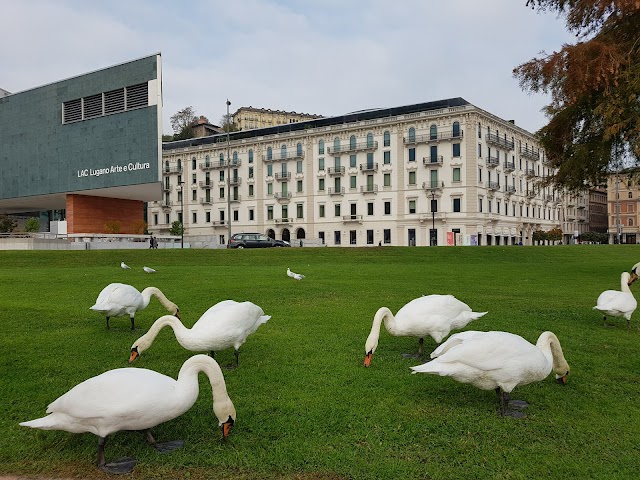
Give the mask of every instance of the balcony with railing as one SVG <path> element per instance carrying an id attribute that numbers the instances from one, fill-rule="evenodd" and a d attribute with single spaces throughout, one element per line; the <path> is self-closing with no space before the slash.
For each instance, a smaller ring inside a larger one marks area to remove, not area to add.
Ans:
<path id="1" fill-rule="evenodd" d="M 276 200 L 283 201 L 287 201 L 291 199 L 292 195 L 292 193 L 290 192 L 276 192 L 275 194 L 274 192 L 274 197 Z"/>
<path id="2" fill-rule="evenodd" d="M 210 205 L 212 204 L 212 200 L 211 197 L 202 197 L 199 199 L 199 203 L 202 205 Z"/>
<path id="3" fill-rule="evenodd" d="M 184 171 L 183 170 L 182 166 L 173 165 L 169 166 L 165 166 L 162 170 L 164 174 L 180 174 Z"/>
<path id="4" fill-rule="evenodd" d="M 378 170 L 378 163 L 376 162 L 368 162 L 359 165 L 359 168 L 361 172 L 377 172 Z"/>
<path id="5" fill-rule="evenodd" d="M 219 159 L 221 160 L 216 160 L 207 162 L 203 162 L 198 165 L 201 170 L 206 170 L 219 169 L 229 167 L 233 168 L 241 165 L 241 160 L 239 159 L 231 160 L 229 163 L 225 160 Z"/>
<path id="6" fill-rule="evenodd" d="M 276 154 L 275 152 L 269 159 L 268 155 L 263 155 L 262 158 L 264 162 L 272 162 L 286 160 L 304 159 L 304 152 L 287 152 L 284 156 L 280 153 Z"/>
<path id="7" fill-rule="evenodd" d="M 164 200 L 157 202 L 162 209 L 171 209 L 173 202 Z"/>
<path id="8" fill-rule="evenodd" d="M 214 181 L 210 179 L 208 180 L 203 180 L 199 181 L 199 186 L 202 188 L 213 188 L 217 185 L 214 185 Z"/>
<path id="9" fill-rule="evenodd" d="M 530 177 L 535 177 L 536 175 L 535 169 L 531 168 L 527 168 L 526 170 L 525 168 L 525 174 Z"/>
<path id="10" fill-rule="evenodd" d="M 526 158 L 532 160 L 539 160 L 539 150 L 535 150 L 534 148 L 530 147 L 522 147 L 522 145 L 519 149 L 519 153 L 521 157 Z"/>
<path id="11" fill-rule="evenodd" d="M 431 156 L 423 157 L 423 164 L 426 166 L 435 167 L 442 166 L 443 164 L 443 156 L 441 155 L 435 155 Z"/>
<path id="12" fill-rule="evenodd" d="M 224 220 L 214 220 L 210 223 L 215 227 L 221 227 L 226 225 L 226 221 Z"/>
<path id="13" fill-rule="evenodd" d="M 487 189 L 492 191 L 496 191 L 500 190 L 500 185 L 498 182 L 492 181 L 487 181 L 486 184 L 485 183 Z"/>
<path id="14" fill-rule="evenodd" d="M 505 173 L 509 173 L 514 171 L 515 169 L 515 163 L 511 162 L 503 162 L 503 169 Z"/>
<path id="15" fill-rule="evenodd" d="M 536 193 L 535 190 L 533 190 L 527 189 L 525 193 L 525 194 L 527 198 L 531 198 L 535 197 Z"/>
<path id="16" fill-rule="evenodd" d="M 328 168 L 328 172 L 329 176 L 340 176 L 344 175 L 345 171 L 345 167 L 343 166 L 340 166 L 336 167 L 330 167 Z"/>
<path id="17" fill-rule="evenodd" d="M 349 222 L 353 222 L 362 223 L 363 219 L 362 215 L 351 214 L 353 215 L 344 215 L 343 218 L 343 222 L 347 223 Z"/>
<path id="18" fill-rule="evenodd" d="M 487 166 L 487 168 L 491 169 L 497 167 L 500 163 L 498 157 L 491 156 L 487 156 L 485 161 Z"/>
<path id="19" fill-rule="evenodd" d="M 165 192 L 171 192 L 172 190 L 172 185 L 170 185 L 164 184 L 162 189 L 164 193 Z"/>
<path id="20" fill-rule="evenodd" d="M 230 200 L 231 203 L 237 203 L 241 202 L 241 195 L 235 195 L 231 197 Z"/>
<path id="21" fill-rule="evenodd" d="M 275 180 L 280 181 L 287 180 L 287 181 L 291 179 L 291 173 L 289 172 L 281 172 L 283 173 L 278 172 L 280 173 L 275 173 L 274 176 Z"/>
<path id="22" fill-rule="evenodd" d="M 544 199 L 547 203 L 551 203 L 555 200 L 554 199 L 553 195 L 545 195 Z"/>
<path id="23" fill-rule="evenodd" d="M 366 185 L 360 186 L 360 192 L 364 194 L 368 193 L 372 193 L 376 194 L 378 191 L 378 185 L 376 184 L 372 184 L 370 185 Z"/>
<path id="24" fill-rule="evenodd" d="M 433 134 L 427 134 L 411 136 L 407 137 L 403 137 L 403 144 L 412 144 L 427 143 L 443 141 L 443 140 L 462 139 L 463 137 L 463 131 L 461 130 L 455 133 L 451 130 L 447 132 L 441 132 Z"/>
<path id="25" fill-rule="evenodd" d="M 511 150 L 514 149 L 514 142 L 498 135 L 490 133 L 485 135 L 485 139 L 487 143 Z"/>
<path id="26" fill-rule="evenodd" d="M 355 144 L 343 145 L 338 147 L 332 146 L 327 147 L 327 154 L 334 156 L 344 154 L 350 154 L 360 152 L 371 151 L 375 151 L 378 147 L 378 141 L 372 141 L 368 142 L 366 141 L 364 142 L 356 142 Z"/>
<path id="27" fill-rule="evenodd" d="M 516 187 L 512 185 L 506 185 L 504 190 L 505 194 L 510 195 L 515 193 L 516 191 Z"/>
<path id="28" fill-rule="evenodd" d="M 283 217 L 281 218 L 276 218 L 275 221 L 276 224 L 282 224 L 291 225 L 293 221 L 293 219 L 289 217 Z"/>
<path id="29" fill-rule="evenodd" d="M 229 184 L 232 186 L 239 186 L 242 182 L 242 181 L 241 177 L 234 176 L 229 178 Z"/>
<path id="30" fill-rule="evenodd" d="M 329 187 L 328 190 L 328 194 L 333 196 L 338 195 L 344 195 L 345 191 L 345 189 L 344 187 L 338 188 L 333 188 Z"/>
<path id="31" fill-rule="evenodd" d="M 441 190 L 444 186 L 444 182 L 439 180 L 433 180 L 429 181 L 423 182 L 422 188 L 427 191 L 434 191 Z"/>

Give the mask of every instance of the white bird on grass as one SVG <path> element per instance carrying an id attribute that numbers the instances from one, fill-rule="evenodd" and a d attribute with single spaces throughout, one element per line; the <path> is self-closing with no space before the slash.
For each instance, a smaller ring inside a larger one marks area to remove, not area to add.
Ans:
<path id="1" fill-rule="evenodd" d="M 133 362 L 140 354 L 149 348 L 162 328 L 168 326 L 172 328 L 179 343 L 186 349 L 199 352 L 210 351 L 213 358 L 216 351 L 234 347 L 235 351 L 235 366 L 238 367 L 239 349 L 249 335 L 255 332 L 260 326 L 268 321 L 271 317 L 264 314 L 262 308 L 250 302 L 238 302 L 231 300 L 224 300 L 209 308 L 190 329 L 184 326 L 177 317 L 169 315 L 162 316 L 154 322 L 149 331 L 133 343 L 129 363 Z"/>
<path id="2" fill-rule="evenodd" d="M 147 273 L 155 273 L 156 271 L 155 269 L 145 266 L 144 265 L 143 270 Z"/>
<path id="3" fill-rule="evenodd" d="M 629 287 L 634 281 L 629 273 L 623 272 L 621 275 L 621 291 L 612 290 L 608 290 L 601 293 L 597 300 L 597 305 L 592 308 L 599 311 L 603 314 L 603 321 L 606 327 L 607 323 L 606 320 L 607 316 L 618 317 L 622 317 L 626 319 L 628 329 L 630 326 L 631 317 L 637 307 L 637 302 L 632 293 Z"/>
<path id="4" fill-rule="evenodd" d="M 379 308 L 374 317 L 372 328 L 365 345 L 365 355 L 364 366 L 369 367 L 373 353 L 377 348 L 381 326 L 383 319 L 386 328 L 392 336 L 410 336 L 419 338 L 419 349 L 415 355 L 402 354 L 406 357 L 420 358 L 423 354 L 423 345 L 424 337 L 428 335 L 432 337 L 436 343 L 440 343 L 453 329 L 459 329 L 464 327 L 470 322 L 484 315 L 488 312 L 474 313 L 468 305 L 458 300 L 453 295 L 439 295 L 435 294 L 417 298 L 404 305 L 395 315 L 386 307 Z"/>
<path id="5" fill-rule="evenodd" d="M 499 331 L 485 332 L 467 331 L 455 334 L 431 353 L 432 360 L 419 366 L 411 367 L 414 373 L 427 373 L 448 376 L 461 383 L 469 383 L 482 390 L 495 390 L 499 400 L 501 414 L 518 418 L 525 416 L 522 412 L 510 410 L 514 408 L 519 410 L 528 407 L 527 402 L 510 399 L 510 392 L 517 386 L 542 381 L 553 371 L 556 375 L 557 383 L 566 384 L 569 368 L 556 335 L 548 331 L 541 334 L 535 346 L 518 335 Z"/>
<path id="6" fill-rule="evenodd" d="M 47 409 L 48 416 L 20 423 L 21 426 L 49 430 L 61 430 L 73 433 L 89 432 L 98 436 L 97 465 L 101 470 L 114 474 L 130 473 L 137 462 L 134 458 L 124 458 L 110 462 L 106 461 L 104 452 L 107 436 L 118 431 L 131 430 L 143 430 L 149 443 L 160 452 L 169 452 L 181 447 L 184 442 L 180 441 L 157 443 L 149 429 L 162 423 L 176 418 L 188 411 L 194 405 L 199 393 L 198 372 L 204 372 L 208 377 L 212 386 L 213 410 L 223 434 L 223 438 L 227 437 L 236 419 L 236 411 L 227 391 L 222 371 L 215 360 L 205 355 L 195 355 L 187 360 L 180 369 L 177 380 L 151 370 L 140 368 L 122 368 L 111 370 L 80 383 L 49 405 Z"/>
<path id="7" fill-rule="evenodd" d="M 123 262 L 121 262 L 121 268 L 127 270 L 127 269 L 131 269 L 128 265 Z"/>
<path id="8" fill-rule="evenodd" d="M 306 277 L 304 275 L 292 272 L 288 267 L 287 270 L 287 276 L 288 276 L 295 279 L 299 281 Z"/>
<path id="9" fill-rule="evenodd" d="M 110 317 L 129 315 L 131 322 L 131 329 L 134 330 L 134 317 L 136 312 L 144 309 L 148 306 L 151 296 L 156 296 L 163 306 L 172 314 L 179 318 L 179 309 L 176 304 L 168 300 L 164 294 L 156 287 L 147 287 L 141 293 L 131 285 L 119 283 L 112 283 L 105 287 L 100 293 L 94 306 L 90 307 L 92 310 L 104 313 L 106 317 L 107 329 L 109 329 L 109 321 Z"/>

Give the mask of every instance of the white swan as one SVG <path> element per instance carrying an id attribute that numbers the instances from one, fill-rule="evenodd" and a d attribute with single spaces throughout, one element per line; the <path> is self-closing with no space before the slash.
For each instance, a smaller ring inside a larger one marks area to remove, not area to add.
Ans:
<path id="1" fill-rule="evenodd" d="M 453 295 L 428 295 L 412 300 L 401 308 L 394 317 L 391 311 L 386 307 L 382 307 L 376 312 L 371 331 L 365 343 L 365 356 L 364 365 L 368 367 L 378 344 L 380 330 L 382 321 L 390 334 L 394 336 L 410 336 L 419 338 L 419 348 L 417 354 L 412 356 L 420 358 L 423 354 L 423 338 L 429 334 L 438 344 L 449 334 L 452 329 L 464 328 L 471 321 L 484 316 L 487 312 L 476 313 L 466 304 L 458 300 Z"/>
<path id="2" fill-rule="evenodd" d="M 628 284 L 630 285 L 635 282 L 639 278 L 640 268 L 640 262 L 638 263 L 637 263 L 632 267 L 629 282 Z"/>
<path id="3" fill-rule="evenodd" d="M 179 309 L 173 302 L 169 301 L 163 293 L 158 289 L 154 287 L 147 287 L 141 292 L 130 285 L 119 283 L 112 283 L 105 287 L 100 293 L 95 304 L 89 309 L 106 314 L 107 330 L 109 327 L 109 321 L 110 317 L 129 315 L 131 322 L 131 329 L 134 330 L 134 317 L 136 312 L 144 309 L 148 306 L 151 296 L 156 296 L 163 306 L 171 313 L 179 318 Z"/>
<path id="4" fill-rule="evenodd" d="M 111 370 L 80 383 L 49 405 L 47 409 L 48 416 L 19 424 L 24 426 L 46 430 L 61 430 L 73 433 L 93 433 L 99 437 L 97 460 L 98 467 L 110 473 L 130 473 L 135 465 L 135 459 L 129 458 L 107 463 L 105 459 L 104 450 L 107 435 L 124 430 L 146 430 L 177 417 L 188 411 L 196 401 L 199 392 L 198 373 L 203 371 L 210 379 L 213 395 L 213 410 L 225 439 L 236 418 L 236 411 L 228 395 L 223 375 L 215 360 L 205 355 L 195 355 L 187 360 L 181 368 L 177 380 L 154 371 L 140 368 L 123 368 Z M 181 441 L 158 444 L 148 430 L 146 439 L 159 451 L 170 451 L 182 445 Z"/>
<path id="5" fill-rule="evenodd" d="M 635 280 L 631 280 L 632 275 L 624 271 L 621 275 L 621 291 L 611 290 L 607 290 L 601 293 L 597 300 L 597 305 L 592 308 L 599 311 L 603 314 L 603 320 L 606 326 L 606 316 L 619 317 L 625 317 L 629 329 L 631 317 L 637 306 L 637 302 L 630 290 L 629 286 Z"/>
<path id="6" fill-rule="evenodd" d="M 268 321 L 271 317 L 264 314 L 262 308 L 250 302 L 244 302 L 240 303 L 232 300 L 225 300 L 209 308 L 190 329 L 184 326 L 176 317 L 169 315 L 162 316 L 154 322 L 149 331 L 133 343 L 129 363 L 149 348 L 162 328 L 168 326 L 172 328 L 180 345 L 191 351 L 210 351 L 213 358 L 216 351 L 234 347 L 235 353 L 236 367 L 238 366 L 239 356 L 239 349 L 249 335 L 256 331 L 260 326 Z"/>
<path id="7" fill-rule="evenodd" d="M 461 383 L 469 383 L 482 390 L 495 390 L 499 398 L 501 414 L 518 417 L 524 416 L 521 412 L 515 412 L 507 407 L 522 408 L 527 406 L 526 402 L 510 400 L 509 393 L 517 386 L 544 380 L 554 370 L 558 383 L 566 384 L 569 368 L 556 335 L 548 331 L 541 334 L 535 346 L 520 336 L 505 332 L 496 331 L 488 332 L 467 331 L 452 335 L 449 339 L 437 348 L 431 355 L 432 360 L 422 365 L 411 367 L 414 373 L 430 373 L 442 376 L 448 376 Z"/>
<path id="8" fill-rule="evenodd" d="M 292 272 L 288 267 L 287 270 L 287 276 L 288 276 L 295 279 L 299 281 L 306 277 L 304 275 Z"/>
<path id="9" fill-rule="evenodd" d="M 147 273 L 155 273 L 156 271 L 155 269 L 145 266 L 143 266 L 143 270 Z"/>
<path id="10" fill-rule="evenodd" d="M 130 267 L 126 264 L 123 262 L 121 262 L 121 268 L 126 269 L 130 269 Z"/>

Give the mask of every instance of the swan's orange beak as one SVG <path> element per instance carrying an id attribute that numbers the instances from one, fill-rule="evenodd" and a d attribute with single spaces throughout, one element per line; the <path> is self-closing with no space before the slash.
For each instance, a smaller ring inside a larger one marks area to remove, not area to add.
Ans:
<path id="1" fill-rule="evenodd" d="M 137 348 L 138 347 L 133 347 L 135 348 L 132 348 L 130 357 L 129 362 L 130 363 L 132 363 L 139 355 Z"/>
<path id="2" fill-rule="evenodd" d="M 556 379 L 556 382 L 561 385 L 566 385 L 568 381 L 568 377 L 569 373 L 568 371 L 566 374 Z"/>
<path id="3" fill-rule="evenodd" d="M 365 367 L 369 367 L 370 365 L 373 353 L 371 350 L 370 352 L 366 354 L 364 361 L 364 365 Z"/>
<path id="4" fill-rule="evenodd" d="M 228 436 L 230 432 L 231 428 L 234 424 L 235 423 L 233 419 L 229 415 L 229 419 L 221 425 L 223 435 L 223 439 L 227 439 Z"/>
<path id="5" fill-rule="evenodd" d="M 638 280 L 639 277 L 638 276 L 635 272 L 632 272 L 630 278 L 628 282 L 628 286 L 629 286 L 637 280 Z"/>

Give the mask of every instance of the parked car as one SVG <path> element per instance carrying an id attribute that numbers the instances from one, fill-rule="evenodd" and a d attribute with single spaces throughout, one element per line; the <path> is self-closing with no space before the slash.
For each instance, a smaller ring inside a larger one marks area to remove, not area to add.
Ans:
<path id="1" fill-rule="evenodd" d="M 291 247 L 288 242 L 281 240 L 275 240 L 263 234 L 257 233 L 237 233 L 231 236 L 228 246 L 228 248 L 258 248 L 281 247 Z"/>

